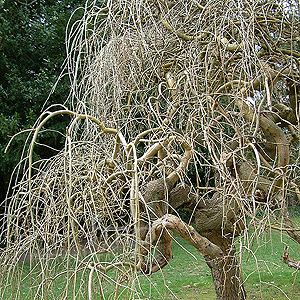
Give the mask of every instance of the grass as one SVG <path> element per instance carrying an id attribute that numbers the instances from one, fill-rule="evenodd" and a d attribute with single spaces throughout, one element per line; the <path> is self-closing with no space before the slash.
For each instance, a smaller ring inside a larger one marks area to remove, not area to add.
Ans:
<path id="1" fill-rule="evenodd" d="M 290 247 L 290 257 L 300 262 L 300 245 L 292 241 L 286 234 L 279 231 L 272 230 L 263 232 L 254 242 L 250 252 L 243 247 L 242 264 L 243 279 L 245 280 L 245 287 L 248 299 L 278 300 L 283 299 L 300 299 L 300 273 L 298 277 L 295 269 L 289 267 L 280 260 L 283 253 L 284 248 L 287 243 Z M 163 270 L 164 281 L 160 273 L 151 275 L 152 282 L 151 295 L 151 299 L 187 299 L 191 300 L 198 299 L 215 299 L 215 293 L 210 270 L 206 264 L 203 257 L 199 255 L 195 249 L 179 236 L 175 235 L 178 244 L 174 244 L 173 248 L 174 252 L 174 257 L 170 262 Z M 300 216 L 293 219 L 296 227 L 300 228 Z M 237 252 L 240 245 L 236 244 Z M 146 293 L 145 300 L 150 296 Z"/>
<path id="2" fill-rule="evenodd" d="M 289 239 L 285 236 L 281 236 L 280 232 L 272 232 L 272 240 L 269 239 L 267 233 L 263 243 L 253 245 L 254 252 L 248 257 L 247 253 L 243 254 L 242 259 L 242 265 L 243 277 L 245 281 L 245 288 L 247 293 L 248 299 L 261 299 L 265 300 L 278 299 L 300 299 L 300 274 L 297 280 L 295 269 L 290 268 L 279 259 L 283 253 L 284 246 L 283 242 Z M 196 257 L 196 259 L 186 253 L 187 252 L 177 245 L 174 248 L 174 258 L 164 270 L 165 283 L 158 274 L 153 274 L 152 279 L 153 283 L 157 289 L 152 292 L 152 299 L 187 299 L 191 300 L 198 299 L 215 299 L 214 287 L 209 269 L 204 260 L 195 250 L 180 237 L 176 236 L 176 238 L 181 245 Z M 299 245 L 289 242 L 290 246 L 292 243 L 294 250 L 289 253 L 295 259 L 300 260 L 300 256 L 296 249 L 300 250 Z M 168 289 L 169 288 L 173 293 L 173 295 Z"/>
<path id="3" fill-rule="evenodd" d="M 290 245 L 290 257 L 300 262 L 300 248 L 299 244 L 293 243 L 290 238 L 280 232 L 271 230 L 273 232 L 263 232 L 259 240 L 255 240 L 252 248 L 252 252 L 243 251 L 242 260 L 242 268 L 248 299 L 261 299 L 266 300 L 277 299 L 300 299 L 300 274 L 298 277 L 295 269 L 290 268 L 280 260 L 284 247 L 286 243 Z M 178 235 L 174 235 L 177 243 L 173 242 L 173 251 L 174 257 L 162 271 L 154 274 L 150 277 L 146 277 L 140 276 L 138 284 L 143 292 L 140 299 L 151 299 L 155 300 L 162 299 L 186 299 L 191 300 L 198 299 L 215 299 L 215 293 L 210 271 L 205 262 L 203 257 L 197 253 L 197 251 Z M 23 292 L 16 298 L 6 297 L 2 299 L 30 299 L 30 290 L 31 282 L 29 279 L 25 279 L 20 290 Z M 48 299 L 59 299 L 58 295 L 62 293 L 66 279 L 63 275 L 56 280 L 54 292 Z M 88 281 L 88 272 L 79 273 L 76 282 L 76 286 L 86 286 Z M 87 289 L 83 287 L 83 293 L 76 296 L 76 299 L 87 299 Z M 129 299 L 125 291 L 118 299 Z M 66 299 L 74 299 L 72 291 Z M 299 228 L 300 217 L 297 217 L 296 222 Z M 241 249 L 237 243 L 237 250 Z M 25 269 L 29 270 L 25 262 Z M 98 294 L 95 299 L 100 299 Z M 97 286 L 96 279 L 94 285 Z"/>

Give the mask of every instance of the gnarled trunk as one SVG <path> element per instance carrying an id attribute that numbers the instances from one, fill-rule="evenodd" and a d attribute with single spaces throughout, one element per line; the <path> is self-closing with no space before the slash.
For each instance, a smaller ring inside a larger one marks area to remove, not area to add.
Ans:
<path id="1" fill-rule="evenodd" d="M 205 257 L 206 263 L 210 267 L 213 280 L 217 297 L 217 300 L 221 299 L 224 300 L 239 300 L 246 299 L 246 293 L 244 289 L 240 265 L 236 258 L 235 253 L 235 248 L 230 237 L 223 237 L 221 233 L 211 233 L 208 239 L 216 245 L 221 248 L 225 257 L 212 259 L 208 256 Z"/>
<path id="2" fill-rule="evenodd" d="M 240 265 L 235 255 L 235 248 L 233 242 L 233 236 L 238 235 L 244 230 L 244 224 L 235 219 L 238 212 L 237 204 L 231 198 L 231 205 L 227 205 L 226 211 L 223 211 L 225 207 L 221 199 L 220 194 L 215 193 L 208 203 L 199 202 L 192 205 L 197 207 L 195 214 L 196 225 L 199 235 L 208 239 L 210 245 L 215 247 L 220 250 L 221 256 L 212 255 L 203 251 L 199 251 L 205 258 L 207 265 L 210 267 L 217 297 L 217 299 L 227 300 L 246 299 L 246 293 L 243 286 L 243 282 Z M 179 185 L 170 192 L 170 202 L 175 208 L 182 207 L 187 207 L 195 201 L 192 194 L 187 195 L 190 190 L 186 185 Z M 224 221 L 224 214 L 227 216 Z M 182 236 L 187 240 L 187 236 Z"/>

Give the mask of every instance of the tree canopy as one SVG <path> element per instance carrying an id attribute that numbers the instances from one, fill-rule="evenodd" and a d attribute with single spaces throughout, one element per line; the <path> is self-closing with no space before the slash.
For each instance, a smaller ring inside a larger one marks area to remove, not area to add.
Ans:
<path id="1" fill-rule="evenodd" d="M 71 295 L 110 299 L 119 295 L 133 299 L 143 298 L 138 276 L 148 276 L 162 269 L 172 258 L 173 231 L 177 232 L 203 255 L 211 271 L 218 299 L 246 299 L 244 281 L 234 245 L 240 243 L 240 256 L 265 229 L 285 231 L 295 242 L 300 242 L 298 231 L 294 226 L 288 210 L 288 199 L 296 195 L 300 200 L 299 183 L 299 15 L 298 1 L 250 1 L 140 0 L 121 1 L 87 2 L 83 18 L 68 31 L 67 53 L 67 70 L 72 82 L 68 107 L 57 110 L 50 108 L 39 117 L 29 137 L 31 141 L 22 166 L 22 179 L 16 182 L 7 212 L 7 229 L 3 234 L 7 243 L 1 254 L 3 272 L 7 277 L 2 293 L 20 294 L 22 269 L 18 267 L 21 257 L 28 257 L 31 266 L 32 296 L 54 298 L 57 277 L 66 276 L 65 285 L 58 297 L 64 298 Z M 47 122 L 63 115 L 71 116 L 72 120 L 66 129 L 65 148 L 47 160 L 34 160 L 33 155 L 39 132 L 47 126 Z M 195 227 L 179 218 L 178 209 L 187 210 L 195 221 Z M 293 267 L 286 250 L 282 260 Z M 55 276 L 58 265 L 65 270 Z M 76 278 L 80 278 L 84 283 L 76 286 Z"/>

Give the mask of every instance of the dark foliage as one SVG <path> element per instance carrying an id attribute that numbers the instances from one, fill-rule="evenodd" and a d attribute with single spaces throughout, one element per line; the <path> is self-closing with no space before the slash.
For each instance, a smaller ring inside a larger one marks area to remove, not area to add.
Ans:
<path id="1" fill-rule="evenodd" d="M 72 0 L 50 1 L 41 0 L 33 1 L 17 1 L 8 0 L 0 2 L 0 185 L 0 199 L 4 199 L 12 170 L 19 160 L 26 136 L 25 134 L 18 135 L 13 141 L 6 154 L 3 152 L 11 136 L 22 130 L 32 127 L 36 118 L 44 108 L 49 106 L 53 103 L 64 103 L 68 100 L 69 86 L 68 76 L 63 77 L 59 86 L 51 93 L 52 88 L 61 72 L 61 67 L 66 56 L 65 43 L 65 33 L 67 22 L 74 11 L 80 6 L 84 5 L 85 0 Z M 59 122 L 52 123 L 47 127 L 53 130 L 43 134 L 39 138 L 39 143 L 43 144 L 43 141 L 47 140 L 47 144 L 56 149 L 61 148 L 62 139 L 60 134 L 55 133 L 55 131 L 62 131 L 68 121 L 65 117 Z M 54 153 L 50 148 L 38 147 L 36 155 L 40 158 L 48 157 Z M 78 9 L 72 17 L 71 22 L 78 20 L 81 16 L 82 11 Z"/>

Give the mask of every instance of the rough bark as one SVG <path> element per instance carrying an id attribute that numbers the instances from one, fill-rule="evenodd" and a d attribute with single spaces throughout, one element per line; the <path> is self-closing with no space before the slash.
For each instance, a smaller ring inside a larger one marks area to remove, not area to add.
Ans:
<path id="1" fill-rule="evenodd" d="M 143 253 L 146 253 L 147 250 L 159 240 L 163 231 L 174 230 L 196 249 L 200 253 L 204 256 L 208 256 L 214 259 L 217 258 L 222 258 L 224 254 L 221 249 L 209 240 L 198 233 L 192 226 L 188 225 L 178 217 L 171 214 L 167 214 L 161 218 L 156 220 L 153 224 L 146 237 L 144 247 Z"/>
<path id="2" fill-rule="evenodd" d="M 284 253 L 281 258 L 281 262 L 282 261 L 288 265 L 288 266 L 292 268 L 296 268 L 298 271 L 300 268 L 300 261 L 296 261 L 292 259 L 289 258 L 289 246 L 285 246 Z"/>
<path id="3" fill-rule="evenodd" d="M 237 200 L 230 196 L 225 197 L 221 194 L 215 193 L 211 199 L 207 201 L 205 207 L 200 208 L 195 211 L 195 216 L 196 226 L 199 233 L 205 236 L 209 235 L 212 232 L 217 232 L 221 231 L 226 234 L 237 236 L 244 230 L 245 226 L 244 221 L 240 218 L 239 207 Z"/>
<path id="4" fill-rule="evenodd" d="M 199 208 L 204 208 L 205 206 L 205 202 L 200 198 L 199 200 L 196 194 L 192 192 L 192 187 L 184 183 L 180 183 L 172 189 L 169 194 L 169 204 L 172 209 L 175 209 L 182 208 L 186 210 L 190 210 L 193 211 Z"/>
<path id="5" fill-rule="evenodd" d="M 239 300 L 246 299 L 246 293 L 244 289 L 240 265 L 236 258 L 235 253 L 235 248 L 232 242 L 232 238 L 230 236 L 224 237 L 221 232 L 212 232 L 207 238 L 222 250 L 225 255 L 221 258 L 213 259 L 207 255 L 205 258 L 207 264 L 210 268 L 215 287 L 216 294 L 217 296 L 216 300 Z"/>

